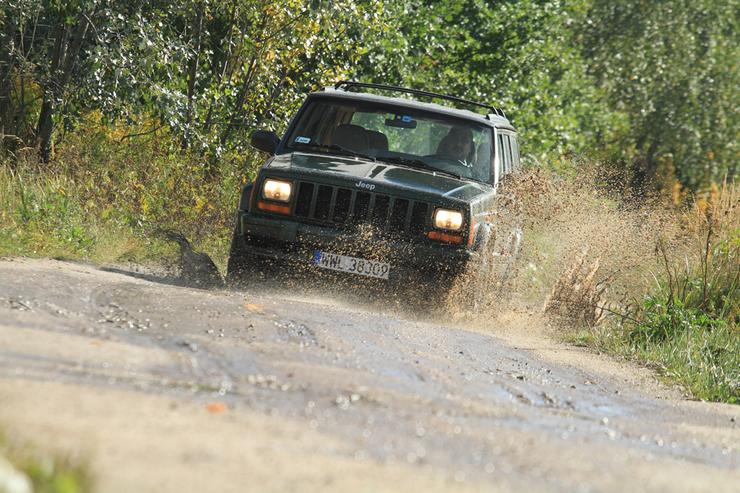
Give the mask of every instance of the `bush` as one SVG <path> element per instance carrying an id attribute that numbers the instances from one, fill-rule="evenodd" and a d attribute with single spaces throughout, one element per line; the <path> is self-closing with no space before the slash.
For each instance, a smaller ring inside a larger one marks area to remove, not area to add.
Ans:
<path id="1" fill-rule="evenodd" d="M 595 343 L 601 347 L 647 362 L 671 380 L 683 384 L 696 398 L 735 403 L 740 403 L 740 208 L 738 201 L 739 184 L 725 184 L 720 188 L 716 187 L 707 199 L 696 199 L 692 210 L 680 219 L 685 233 L 681 243 L 667 244 L 659 241 L 656 251 L 660 267 L 654 273 L 655 285 L 643 300 L 622 311 L 618 322 L 596 331 Z"/>
<path id="2" fill-rule="evenodd" d="M 740 401 L 740 187 L 734 182 L 712 187 L 702 196 L 696 197 L 682 210 L 662 199 L 631 198 L 619 175 L 612 175 L 604 166 L 575 162 L 558 172 L 530 171 L 521 177 L 517 186 L 524 205 L 525 221 L 524 255 L 517 282 L 517 293 L 523 302 L 540 304 L 555 323 L 564 328 L 567 340 L 647 363 L 671 380 L 684 385 L 696 398 L 732 402 Z"/>
<path id="3" fill-rule="evenodd" d="M 213 160 L 179 149 L 171 136 L 163 132 L 135 138 L 123 138 L 138 131 L 136 127 L 111 128 L 99 125 L 93 114 L 84 129 L 69 135 L 51 163 L 42 165 L 34 158 L 0 162 L 0 255 L 17 255 L 85 258 L 100 262 L 158 259 L 172 249 L 150 234 L 156 227 L 180 230 L 222 265 L 225 261 L 239 191 L 253 169 L 254 156 Z"/>

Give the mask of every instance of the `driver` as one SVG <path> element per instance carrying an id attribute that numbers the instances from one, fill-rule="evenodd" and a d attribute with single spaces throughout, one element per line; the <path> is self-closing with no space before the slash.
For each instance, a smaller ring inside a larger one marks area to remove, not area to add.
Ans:
<path id="1" fill-rule="evenodd" d="M 474 157 L 474 145 L 472 132 L 469 128 L 460 126 L 454 126 L 440 142 L 437 149 L 437 154 L 452 158 L 464 163 L 469 163 L 473 161 Z"/>

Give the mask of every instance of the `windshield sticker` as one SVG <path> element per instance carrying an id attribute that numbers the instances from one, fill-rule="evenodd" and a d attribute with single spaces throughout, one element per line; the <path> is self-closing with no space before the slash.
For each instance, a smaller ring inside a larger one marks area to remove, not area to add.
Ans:
<path id="1" fill-rule="evenodd" d="M 414 120 L 412 116 L 408 115 L 393 114 L 389 114 L 389 118 L 386 118 L 385 123 L 386 126 L 394 127 L 399 128 L 414 129 L 417 125 L 417 121 Z"/>
<path id="2" fill-rule="evenodd" d="M 299 136 L 295 138 L 294 142 L 303 144 L 307 144 L 310 143 L 311 139 L 309 137 Z"/>

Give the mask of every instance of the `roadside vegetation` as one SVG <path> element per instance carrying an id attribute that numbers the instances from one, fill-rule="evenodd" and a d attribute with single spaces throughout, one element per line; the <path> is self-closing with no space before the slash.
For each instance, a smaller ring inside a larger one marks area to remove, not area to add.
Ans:
<path id="1" fill-rule="evenodd" d="M 589 0 L 496 2 L 343 0 L 328 2 L 253 0 L 187 0 L 147 2 L 0 0 L 0 254 L 90 259 L 97 262 L 162 262 L 174 256 L 174 247 L 152 233 L 159 227 L 180 230 L 223 268 L 240 186 L 252 177 L 262 158 L 247 143 L 255 128 L 283 130 L 305 92 L 349 78 L 435 90 L 502 105 L 522 135 L 527 172 L 524 192 L 528 218 L 525 259 L 516 282 L 523 300 L 578 328 L 570 340 L 648 363 L 699 398 L 738 402 L 738 196 L 738 73 L 739 48 L 733 35 L 738 15 L 732 3 L 715 0 L 684 2 Z"/>
<path id="2" fill-rule="evenodd" d="M 656 245 L 657 264 L 654 268 L 654 286 L 630 307 L 623 307 L 612 324 L 593 330 L 591 343 L 600 348 L 646 362 L 668 378 L 685 386 L 695 398 L 740 404 L 740 186 L 724 184 L 720 189 L 715 189 L 708 199 L 697 201 L 691 210 L 680 217 L 687 236 L 677 248 L 659 240 Z"/>
<path id="3" fill-rule="evenodd" d="M 659 197 L 654 200 L 625 196 L 618 178 L 608 179 L 608 169 L 580 164 L 580 176 L 565 176 L 531 171 L 522 178 L 520 195 L 524 198 L 529 236 L 515 291 L 535 310 L 539 306 L 562 326 L 563 337 L 570 342 L 641 362 L 658 371 L 668 382 L 682 385 L 690 395 L 698 399 L 740 403 L 740 199 L 740 184 L 730 183 L 714 186 L 685 204 L 674 206 Z"/>
<path id="4" fill-rule="evenodd" d="M 33 157 L 19 159 L 0 168 L 0 255 L 20 255 L 87 259 L 98 262 L 160 262 L 174 255 L 174 248 L 152 232 L 159 228 L 174 228 L 196 240 L 198 248 L 207 252 L 223 266 L 230 236 L 229 226 L 240 187 L 248 175 L 233 166 L 231 161 L 215 170 L 207 168 L 198 154 L 161 145 L 163 135 L 152 135 L 132 141 L 121 139 L 121 130 L 90 122 L 88 127 L 70 136 L 51 162 L 44 165 Z M 218 172 L 219 180 L 208 179 L 207 173 Z M 126 132 L 137 130 L 124 126 Z"/>
<path id="5" fill-rule="evenodd" d="M 0 436 L 0 492 L 7 493 L 85 493 L 93 491 L 91 478 L 86 467 L 67 458 L 49 455 L 48 451 L 42 454 L 31 447 L 21 447 L 12 443 Z"/>

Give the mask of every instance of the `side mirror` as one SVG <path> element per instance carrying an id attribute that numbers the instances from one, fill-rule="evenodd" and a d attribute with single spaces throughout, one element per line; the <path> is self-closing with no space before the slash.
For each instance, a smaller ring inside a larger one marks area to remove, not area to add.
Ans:
<path id="1" fill-rule="evenodd" d="M 280 139 L 275 132 L 264 130 L 256 130 L 251 137 L 251 145 L 257 149 L 272 155 L 274 154 L 280 141 Z"/>

